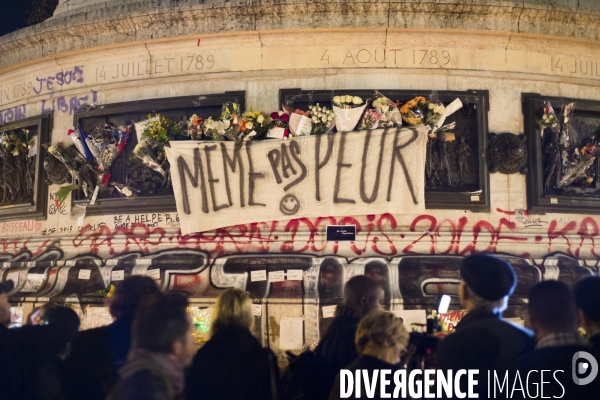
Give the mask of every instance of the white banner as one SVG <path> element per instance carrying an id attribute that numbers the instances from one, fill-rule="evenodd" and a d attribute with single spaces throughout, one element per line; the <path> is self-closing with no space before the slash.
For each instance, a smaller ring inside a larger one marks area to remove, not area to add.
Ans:
<path id="1" fill-rule="evenodd" d="M 288 140 L 246 141 L 240 149 L 232 142 L 196 141 L 174 141 L 166 150 L 171 166 L 171 173 L 182 234 L 207 231 L 222 227 L 265 221 L 324 216 L 349 215 L 419 213 L 424 210 L 424 172 L 428 126 L 407 128 L 350 132 L 316 136 L 299 137 Z"/>

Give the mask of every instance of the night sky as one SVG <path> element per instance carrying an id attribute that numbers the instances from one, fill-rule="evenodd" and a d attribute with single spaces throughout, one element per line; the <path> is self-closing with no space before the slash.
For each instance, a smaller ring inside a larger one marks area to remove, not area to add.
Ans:
<path id="1" fill-rule="evenodd" d="M 4 35 L 27 26 L 26 21 L 29 15 L 27 12 L 31 7 L 32 0 L 0 0 L 0 36 Z"/>

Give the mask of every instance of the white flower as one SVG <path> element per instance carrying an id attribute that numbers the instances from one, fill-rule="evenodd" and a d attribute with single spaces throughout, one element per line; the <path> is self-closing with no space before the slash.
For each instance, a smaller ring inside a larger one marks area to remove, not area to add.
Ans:
<path id="1" fill-rule="evenodd" d="M 264 122 L 265 118 L 262 114 L 258 116 L 256 120 L 259 124 L 262 124 Z"/>
<path id="2" fill-rule="evenodd" d="M 28 149 L 32 149 L 33 147 L 32 143 L 31 145 L 30 143 L 28 146 Z"/>
<path id="3" fill-rule="evenodd" d="M 349 95 L 346 95 L 345 98 L 345 103 L 349 103 L 348 104 L 352 103 L 353 99 L 353 97 Z"/>
<path id="4" fill-rule="evenodd" d="M 312 120 L 314 123 L 318 123 L 319 120 L 318 119 L 315 115 L 314 117 L 313 115 Z"/>
<path id="5" fill-rule="evenodd" d="M 439 105 L 435 105 L 433 109 L 434 113 L 438 114 L 442 112 L 439 111 L 441 111 L 441 107 Z"/>
<path id="6" fill-rule="evenodd" d="M 16 149 L 12 152 L 13 156 L 18 156 L 19 154 L 19 153 L 18 149 Z"/>
<path id="7" fill-rule="evenodd" d="M 330 115 L 327 119 L 328 121 L 332 121 L 333 120 L 333 116 Z"/>
<path id="8" fill-rule="evenodd" d="M 252 122 L 246 122 L 245 127 L 248 129 L 252 129 L 253 127 L 253 126 Z"/>
<path id="9" fill-rule="evenodd" d="M 360 97 L 356 96 L 355 95 L 352 99 L 352 103 L 356 104 L 354 105 L 359 105 L 363 103 L 363 101 Z"/>
<path id="10" fill-rule="evenodd" d="M 435 104 L 433 103 L 429 103 L 428 108 L 431 110 L 433 110 L 435 106 Z"/>
<path id="11" fill-rule="evenodd" d="M 333 102 L 336 104 L 340 104 L 342 102 L 342 98 L 341 100 L 340 96 L 336 96 L 333 98 Z"/>
<path id="12" fill-rule="evenodd" d="M 323 116 L 321 117 L 321 121 L 325 123 L 326 121 L 327 123 L 327 117 Z"/>

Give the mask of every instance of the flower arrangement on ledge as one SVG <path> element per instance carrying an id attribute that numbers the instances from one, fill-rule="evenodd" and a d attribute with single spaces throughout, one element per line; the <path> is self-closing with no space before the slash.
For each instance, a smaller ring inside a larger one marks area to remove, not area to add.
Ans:
<path id="1" fill-rule="evenodd" d="M 463 105 L 458 99 L 446 108 L 433 93 L 428 102 L 424 97 L 417 97 L 403 104 L 398 101 L 393 101 L 376 90 L 372 100 L 345 94 L 332 97 L 332 108 L 317 103 L 309 105 L 306 111 L 282 105 L 282 109 L 271 113 L 251 110 L 243 111 L 237 103 L 223 103 L 220 115 L 203 118 L 195 114 L 184 120 L 175 120 L 160 114 L 150 114 L 147 119 L 125 126 L 117 126 L 104 122 L 86 132 L 80 126 L 68 132 L 72 143 L 59 143 L 49 148 L 49 152 L 62 162 L 72 175 L 75 184 L 65 186 L 59 190 L 57 197 L 59 202 L 63 201 L 71 191 L 79 189 L 92 206 L 103 189 L 114 189 L 123 196 L 152 194 L 170 185 L 169 163 L 164 152 L 170 141 L 195 140 L 233 141 L 239 149 L 247 140 L 287 139 L 293 137 L 382 128 L 400 127 L 404 124 L 415 125 L 424 123 L 432 127 L 432 132 L 451 129 L 451 126 L 440 127 L 445 117 Z M 111 176 L 111 169 L 128 142 L 130 136 L 134 131 L 138 140 L 129 161 L 137 164 L 126 181 Z M 24 147 L 15 146 L 11 151 L 24 151 Z M 154 182 L 151 186 L 146 182 Z"/>

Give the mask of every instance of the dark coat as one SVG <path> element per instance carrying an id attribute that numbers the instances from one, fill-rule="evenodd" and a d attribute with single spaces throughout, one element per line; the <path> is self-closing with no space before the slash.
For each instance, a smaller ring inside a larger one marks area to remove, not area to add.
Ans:
<path id="1" fill-rule="evenodd" d="M 16 396 L 20 382 L 19 376 L 16 370 L 15 362 L 7 338 L 8 328 L 0 324 L 0 399 L 12 399 Z"/>
<path id="2" fill-rule="evenodd" d="M 117 379 L 117 370 L 125 364 L 131 345 L 131 331 L 132 317 L 122 317 L 110 325 L 80 332 L 72 344 L 72 351 L 64 363 L 62 374 L 63 385 L 68 399 L 73 400 L 104 400 Z"/>
<path id="3" fill-rule="evenodd" d="M 600 351 L 590 346 L 573 345 L 569 346 L 544 347 L 517 359 L 513 364 L 511 371 L 518 370 L 524 386 L 527 384 L 527 374 L 531 371 L 538 371 L 530 374 L 529 381 L 541 385 L 541 375 L 539 371 L 545 370 L 551 371 L 544 374 L 544 397 L 549 398 L 578 399 L 598 399 L 600 392 L 600 375 L 587 385 L 578 385 L 574 383 L 572 376 L 573 356 L 579 351 L 584 351 L 590 354 L 600 363 Z M 536 388 L 530 382 L 529 386 L 530 394 L 529 398 L 534 397 Z M 523 392 L 515 392 L 511 398 L 524 398 L 518 396 Z M 538 398 L 542 397 L 540 392 Z M 555 372 L 559 370 L 565 372 Z"/>
<path id="4" fill-rule="evenodd" d="M 245 328 L 231 325 L 220 329 L 199 349 L 194 358 L 186 380 L 186 399 L 191 400 L 226 400 L 233 399 L 256 400 L 267 400 L 272 399 L 271 393 L 274 389 L 277 393 L 279 382 L 279 372 L 274 354 L 270 349 L 262 347 L 256 338 Z"/>
<path id="5" fill-rule="evenodd" d="M 118 370 L 120 378 L 113 386 L 106 400 L 175 400 L 184 398 L 176 395 L 172 383 L 169 378 L 160 367 L 147 358 L 142 358 L 127 364 Z"/>
<path id="6" fill-rule="evenodd" d="M 368 397 L 365 389 L 364 380 L 361 381 L 360 397 L 356 397 L 354 390 L 350 398 L 368 399 L 381 399 L 381 395 L 380 376 L 381 370 L 390 370 L 390 374 L 385 377 L 390 383 L 386 388 L 385 393 L 392 395 L 395 387 L 394 385 L 393 376 L 394 373 L 400 366 L 390 364 L 372 356 L 365 355 L 361 355 L 354 361 L 343 368 L 350 370 L 355 377 L 355 370 L 364 370 L 368 371 L 369 378 L 373 376 L 373 371 L 378 370 L 378 375 L 374 393 L 374 397 Z M 340 394 L 340 374 L 337 375 L 328 400 L 336 400 L 341 399 Z"/>
<path id="7" fill-rule="evenodd" d="M 322 366 L 320 387 L 321 387 L 319 398 L 324 399 L 328 397 L 337 375 L 342 368 L 355 360 L 358 356 L 355 344 L 355 335 L 360 319 L 358 315 L 352 310 L 344 306 L 338 306 L 335 317 L 331 324 L 323 336 L 315 350 L 319 364 Z"/>
<path id="8" fill-rule="evenodd" d="M 8 383 L 6 391 L 0 390 L 2 398 L 6 393 L 11 393 L 10 400 L 21 399 L 40 398 L 37 394 L 40 388 L 38 385 L 41 369 L 56 365 L 58 355 L 77 334 L 76 328 L 71 327 L 60 324 L 45 325 L 27 326 L 6 330 L 2 333 L 1 358 L 4 364 L 4 359 L 11 369 L 10 375 L 2 378 L 2 384 Z M 60 394 L 62 388 L 58 387 L 54 389 Z M 5 365 L 1 366 L 0 369 L 6 369 Z"/>
<path id="9" fill-rule="evenodd" d="M 437 368 L 442 370 L 479 369 L 478 378 L 479 382 L 477 387 L 487 393 L 487 382 L 486 378 L 488 370 L 504 370 L 518 357 L 532 351 L 535 345 L 535 341 L 531 332 L 503 320 L 497 315 L 486 311 L 476 310 L 468 313 L 457 325 L 455 331 L 440 341 L 437 348 Z M 466 378 L 461 381 L 461 388 L 466 389 Z"/>

